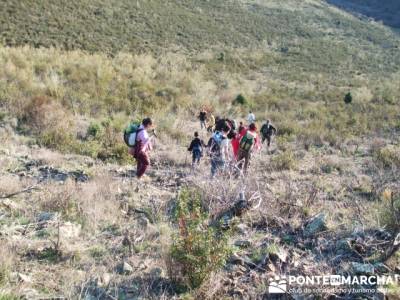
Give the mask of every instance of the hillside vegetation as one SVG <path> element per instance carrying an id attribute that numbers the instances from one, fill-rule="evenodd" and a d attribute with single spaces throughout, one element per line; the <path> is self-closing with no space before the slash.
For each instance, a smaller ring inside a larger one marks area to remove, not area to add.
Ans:
<path id="1" fill-rule="evenodd" d="M 219 299 L 234 298 L 269 299 L 268 280 L 282 275 L 371 274 L 392 274 L 399 271 L 400 257 L 397 253 L 400 225 L 400 39 L 392 30 L 379 23 L 356 17 L 322 1 L 313 0 L 229 1 L 159 0 L 25 1 L 8 0 L 0 2 L 0 226 L 0 299 L 40 298 L 97 299 Z M 195 130 L 206 142 L 211 135 L 200 130 L 196 115 L 204 104 L 217 115 L 243 120 L 251 108 L 256 114 L 258 128 L 266 117 L 279 129 L 271 147 L 254 155 L 248 175 L 234 176 L 229 170 L 211 181 L 209 159 L 205 156 L 198 170 L 191 170 L 187 147 Z M 150 115 L 158 126 L 148 183 L 138 182 L 134 175 L 135 164 L 122 140 L 122 130 L 131 120 L 140 120 Z M 334 294 L 318 293 L 319 298 L 339 297 L 354 300 L 355 294 Z M 367 298 L 382 297 L 380 292 L 369 293 L 363 290 L 357 296 Z M 388 286 L 387 297 L 398 296 L 400 287 Z"/>
<path id="2" fill-rule="evenodd" d="M 331 47 L 335 46 L 337 52 L 348 53 L 344 50 L 354 47 L 375 52 L 380 48 L 390 49 L 399 44 L 397 39 L 387 30 L 381 26 L 352 18 L 328 6 L 325 2 L 317 0 L 307 1 L 288 0 L 284 1 L 227 1 L 223 0 L 207 1 L 186 0 L 182 1 L 142 0 L 131 1 L 127 0 L 108 1 L 102 0 L 87 1 L 73 0 L 67 2 L 58 0 L 54 1 L 9 0 L 0 2 L 0 41 L 5 45 L 11 46 L 32 45 L 36 47 L 59 47 L 67 50 L 76 49 L 114 54 L 120 51 L 155 51 L 159 53 L 171 48 L 182 50 L 203 50 L 211 48 L 238 47 L 248 47 L 264 45 L 276 45 L 280 48 L 304 47 L 309 50 L 316 47 L 327 56 L 331 56 Z"/>

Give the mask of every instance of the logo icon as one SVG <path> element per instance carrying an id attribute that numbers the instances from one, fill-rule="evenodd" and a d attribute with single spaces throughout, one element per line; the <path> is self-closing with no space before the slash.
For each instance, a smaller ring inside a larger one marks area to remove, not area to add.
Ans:
<path id="1" fill-rule="evenodd" d="M 287 280 L 285 276 L 281 277 L 277 276 L 277 277 L 269 279 L 268 292 L 271 294 L 282 294 L 286 293 L 287 289 Z"/>

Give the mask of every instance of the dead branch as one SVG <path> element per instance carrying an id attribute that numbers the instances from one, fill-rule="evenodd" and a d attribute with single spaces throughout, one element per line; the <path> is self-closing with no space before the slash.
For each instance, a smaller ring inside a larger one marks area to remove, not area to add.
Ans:
<path id="1" fill-rule="evenodd" d="M 39 189 L 36 184 L 34 185 L 19 191 L 5 195 L 1 195 L 0 198 L 0 199 L 4 199 L 13 197 L 19 194 L 29 192 L 33 190 L 39 190 Z"/>

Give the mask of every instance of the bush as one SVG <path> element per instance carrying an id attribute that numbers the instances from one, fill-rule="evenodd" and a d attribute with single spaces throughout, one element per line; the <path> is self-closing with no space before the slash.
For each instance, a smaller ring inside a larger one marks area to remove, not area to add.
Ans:
<path id="1" fill-rule="evenodd" d="M 382 194 L 382 199 L 381 206 L 378 211 L 380 212 L 380 219 L 381 223 L 380 225 L 385 227 L 394 232 L 398 232 L 400 229 L 400 197 L 393 195 L 392 191 L 386 189 Z"/>
<path id="2" fill-rule="evenodd" d="M 236 105 L 241 105 L 245 106 L 248 105 L 248 101 L 242 94 L 238 94 L 236 98 L 234 99 L 233 104 Z"/>
<path id="3" fill-rule="evenodd" d="M 185 189 L 179 194 L 176 212 L 176 219 L 179 228 L 177 233 L 174 235 L 167 262 L 169 275 L 173 281 L 180 285 L 191 289 L 199 287 L 205 279 L 209 277 L 211 273 L 223 266 L 230 252 L 227 242 L 227 234 L 223 233 L 208 225 L 208 215 L 202 205 L 200 194 L 196 191 Z"/>
<path id="4" fill-rule="evenodd" d="M 293 151 L 289 150 L 286 151 L 271 158 L 271 162 L 272 168 L 278 170 L 278 171 L 295 169 L 297 166 L 297 161 Z"/>
<path id="5" fill-rule="evenodd" d="M 7 284 L 13 263 L 13 258 L 11 250 L 6 246 L 8 245 L 3 245 L 0 249 L 0 287 L 6 284 Z M 1 293 L 0 295 L 0 300 L 1 298 Z"/>
<path id="6" fill-rule="evenodd" d="M 346 104 L 350 104 L 352 101 L 352 99 L 353 101 L 352 96 L 350 92 L 346 94 L 344 98 L 344 101 Z"/>
<path id="7" fill-rule="evenodd" d="M 388 169 L 391 168 L 400 168 L 400 147 L 390 146 L 391 145 L 376 149 L 375 148 L 374 154 L 374 158 L 377 164 L 382 168 Z"/>
<path id="8" fill-rule="evenodd" d="M 2 293 L 0 290 L 0 300 L 18 300 L 22 299 L 22 298 L 16 295 L 12 294 L 8 294 Z"/>
<path id="9" fill-rule="evenodd" d="M 101 127 L 100 124 L 96 123 L 91 123 L 88 128 L 87 131 L 87 135 L 91 137 L 95 138 L 99 136 L 101 131 Z"/>

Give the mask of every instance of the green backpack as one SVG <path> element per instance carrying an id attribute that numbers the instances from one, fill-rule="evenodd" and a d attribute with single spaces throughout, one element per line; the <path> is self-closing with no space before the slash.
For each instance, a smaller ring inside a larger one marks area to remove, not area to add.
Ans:
<path id="1" fill-rule="evenodd" d="M 256 136 L 251 133 L 248 130 L 245 135 L 241 138 L 240 142 L 240 146 L 239 146 L 241 150 L 248 152 L 252 149 L 255 143 L 255 140 Z"/>
<path id="2" fill-rule="evenodd" d="M 142 130 L 139 130 L 140 124 L 135 123 L 131 123 L 124 131 L 124 136 L 123 134 L 124 141 L 128 147 L 134 147 L 136 143 L 136 137 L 138 132 Z"/>

